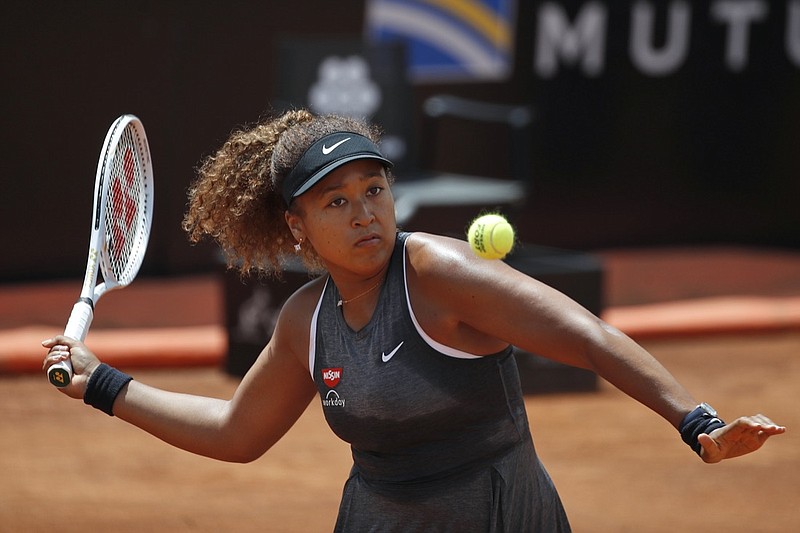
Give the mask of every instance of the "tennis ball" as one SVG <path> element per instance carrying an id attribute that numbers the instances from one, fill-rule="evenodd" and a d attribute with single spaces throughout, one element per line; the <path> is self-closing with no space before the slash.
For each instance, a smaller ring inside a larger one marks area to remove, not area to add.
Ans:
<path id="1" fill-rule="evenodd" d="M 479 217 L 473 221 L 468 230 L 467 237 L 473 251 L 479 256 L 486 259 L 503 259 L 513 248 L 515 236 L 514 229 L 503 216 L 496 214 L 488 214 Z"/>

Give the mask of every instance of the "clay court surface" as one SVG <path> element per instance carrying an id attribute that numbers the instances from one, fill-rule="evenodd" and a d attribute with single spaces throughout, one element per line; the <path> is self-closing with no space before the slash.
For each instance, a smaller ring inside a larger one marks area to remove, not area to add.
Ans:
<path id="1" fill-rule="evenodd" d="M 717 406 L 723 419 L 761 411 L 790 428 L 786 435 L 772 439 L 758 454 L 716 465 L 704 465 L 680 440 L 676 431 L 660 418 L 601 381 L 598 391 L 528 396 L 527 404 L 537 450 L 559 489 L 576 532 L 670 532 L 713 528 L 725 532 L 800 532 L 800 253 L 722 248 L 707 250 L 618 251 L 601 254 L 606 268 L 604 317 L 636 338 L 699 398 Z M 328 430 L 317 403 L 313 404 L 286 437 L 258 461 L 245 465 L 226 464 L 179 451 L 122 422 L 62 396 L 35 369 L 44 354 L 37 342 L 61 329 L 81 283 L 77 281 L 0 286 L 0 532 L 89 531 L 326 532 L 332 529 L 343 482 L 350 467 L 349 449 Z M 225 332 L 222 322 L 223 293 L 217 275 L 175 280 L 138 280 L 129 289 L 107 297 L 86 343 L 145 383 L 173 390 L 228 398 L 238 381 L 220 370 L 225 354 Z"/>

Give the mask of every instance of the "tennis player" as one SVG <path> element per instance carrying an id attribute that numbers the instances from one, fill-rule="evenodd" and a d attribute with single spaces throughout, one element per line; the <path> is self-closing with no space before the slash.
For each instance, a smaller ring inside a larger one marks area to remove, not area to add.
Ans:
<path id="1" fill-rule="evenodd" d="M 503 263 L 476 258 L 466 242 L 429 234 L 399 232 L 395 222 L 391 164 L 381 153 L 375 128 L 352 119 L 332 116 L 316 117 L 304 110 L 296 110 L 235 133 L 202 166 L 189 194 L 191 203 L 183 224 L 193 242 L 209 235 L 218 241 L 231 264 L 247 272 L 279 274 L 283 257 L 296 253 L 320 275 L 298 290 L 284 305 L 273 335 L 229 401 L 160 391 L 104 364 L 82 343 L 59 335 L 42 343 L 49 351 L 44 368 L 69 357 L 76 375 L 64 392 L 186 450 L 225 461 L 246 462 L 257 459 L 281 438 L 317 395 L 332 431 L 352 445 L 353 467 L 344 489 L 335 531 L 493 531 L 570 531 L 569 523 L 556 490 L 534 450 L 512 345 L 562 363 L 592 370 L 674 426 L 684 440 L 707 464 L 757 451 L 769 437 L 786 431 L 763 415 L 745 416 L 725 424 L 711 407 L 696 400 L 643 348 L 562 294 Z"/>

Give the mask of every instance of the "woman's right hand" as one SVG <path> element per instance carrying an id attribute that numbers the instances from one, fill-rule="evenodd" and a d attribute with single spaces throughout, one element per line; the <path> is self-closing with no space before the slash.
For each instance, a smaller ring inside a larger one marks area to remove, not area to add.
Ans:
<path id="1" fill-rule="evenodd" d="M 69 385 L 58 390 L 75 399 L 82 399 L 85 391 L 88 380 L 92 373 L 100 364 L 99 360 L 82 342 L 62 335 L 58 336 L 42 341 L 42 346 L 49 350 L 43 362 L 43 370 L 47 373 L 48 368 L 54 364 L 66 360 L 70 360 L 73 368 L 73 377 Z"/>

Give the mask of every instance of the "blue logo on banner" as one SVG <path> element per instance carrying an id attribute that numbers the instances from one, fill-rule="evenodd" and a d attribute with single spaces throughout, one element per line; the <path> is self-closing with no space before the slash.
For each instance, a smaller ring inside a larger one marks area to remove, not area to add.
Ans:
<path id="1" fill-rule="evenodd" d="M 513 63 L 516 0 L 368 0 L 366 18 L 367 37 L 373 42 L 390 42 L 400 40 L 407 45 L 409 76 L 413 82 L 483 81 L 502 81 L 510 76 Z"/>

